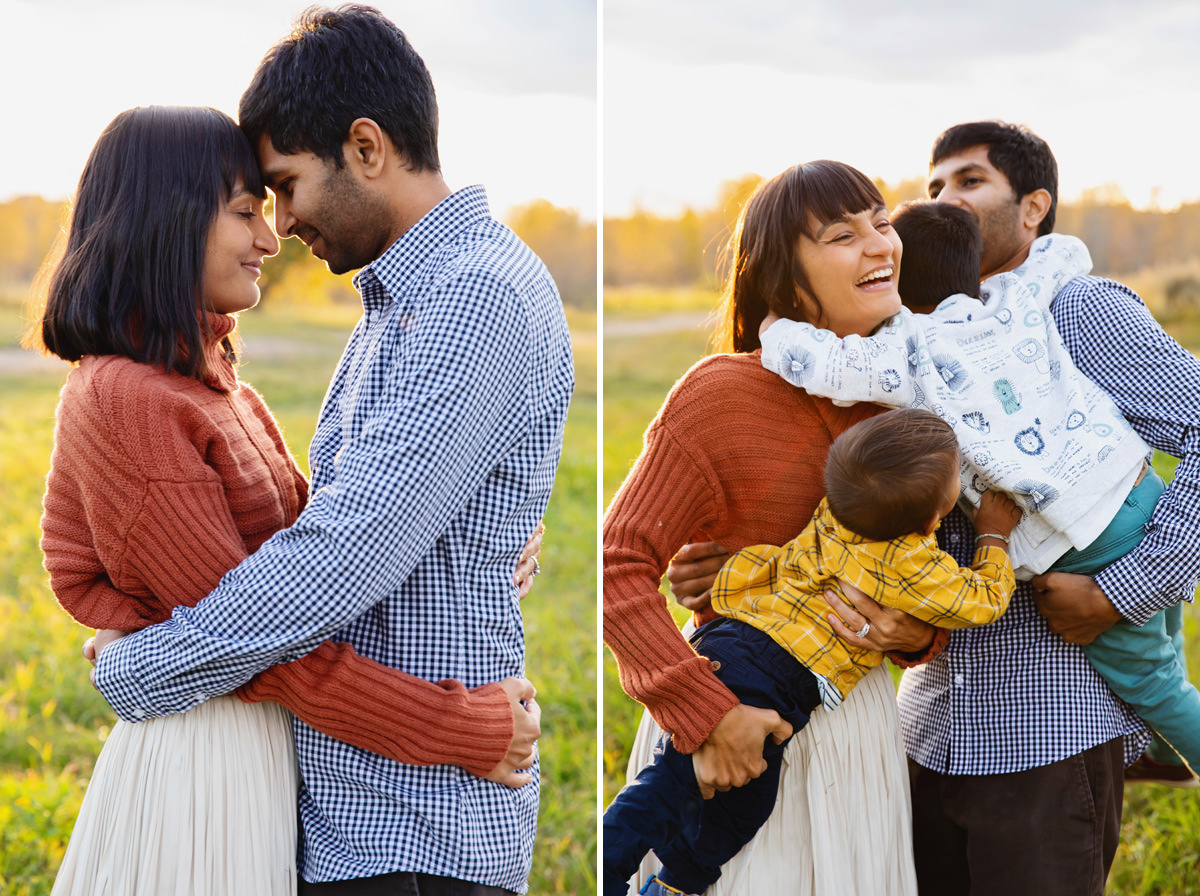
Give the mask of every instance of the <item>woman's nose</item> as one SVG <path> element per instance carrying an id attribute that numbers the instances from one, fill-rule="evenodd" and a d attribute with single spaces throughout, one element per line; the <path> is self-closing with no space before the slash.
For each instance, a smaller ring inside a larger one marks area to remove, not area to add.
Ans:
<path id="1" fill-rule="evenodd" d="M 891 239 L 884 233 L 877 230 L 873 230 L 873 235 L 869 240 L 867 244 L 867 254 L 884 256 L 889 255 L 895 250 L 895 245 Z"/>
<path id="2" fill-rule="evenodd" d="M 265 219 L 260 219 L 261 225 L 255 235 L 255 245 L 264 251 L 265 255 L 270 256 L 277 254 L 280 248 L 280 243 L 278 238 L 269 221 Z"/>

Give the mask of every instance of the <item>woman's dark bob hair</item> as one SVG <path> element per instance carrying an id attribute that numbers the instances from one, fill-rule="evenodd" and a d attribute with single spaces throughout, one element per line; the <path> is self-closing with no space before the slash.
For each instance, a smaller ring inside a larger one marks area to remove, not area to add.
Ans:
<path id="1" fill-rule="evenodd" d="M 48 351 L 73 363 L 88 354 L 116 354 L 192 377 L 204 375 L 203 341 L 207 325 L 199 313 L 206 245 L 212 224 L 240 181 L 248 191 L 261 198 L 266 194 L 254 155 L 240 128 L 225 114 L 212 108 L 150 106 L 123 111 L 107 126 L 93 148 L 78 184 L 64 255 L 51 276 L 41 323 L 42 343 Z"/>
<path id="2" fill-rule="evenodd" d="M 886 206 L 877 186 L 857 169 L 837 161 L 819 160 L 796 165 L 760 185 L 745 204 L 726 251 L 728 269 L 721 301 L 723 322 L 716 337 L 720 349 L 746 353 L 760 348 L 759 326 L 770 310 L 781 317 L 820 325 L 802 303 L 801 292 L 820 308 L 796 257 L 797 244 L 802 234 L 811 237 L 810 224 L 823 225 L 842 217 Z"/>

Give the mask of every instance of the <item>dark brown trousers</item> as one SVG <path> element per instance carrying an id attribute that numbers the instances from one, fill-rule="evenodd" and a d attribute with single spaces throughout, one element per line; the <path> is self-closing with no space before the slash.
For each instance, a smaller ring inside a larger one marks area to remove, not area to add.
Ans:
<path id="1" fill-rule="evenodd" d="M 919 896 L 1010 896 L 1014 894 L 1054 894 L 1058 896 L 1101 896 L 1119 841 L 1124 777 L 1123 741 L 1119 738 L 1058 762 L 1017 773 L 980 776 L 942 775 L 909 761 L 913 801 L 914 846 Z"/>

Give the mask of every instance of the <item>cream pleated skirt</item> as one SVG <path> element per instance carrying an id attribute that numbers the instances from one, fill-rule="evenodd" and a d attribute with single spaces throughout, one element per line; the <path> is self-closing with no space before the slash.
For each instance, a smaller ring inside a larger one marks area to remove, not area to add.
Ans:
<path id="1" fill-rule="evenodd" d="M 706 896 L 738 896 L 749 893 L 787 894 L 791 896 L 840 896 L 844 894 L 871 894 L 875 896 L 915 896 L 917 889 L 913 864 L 909 783 L 895 700 L 894 687 L 886 667 L 872 669 L 836 711 L 815 710 L 809 724 L 790 741 L 784 753 L 778 799 L 773 814 L 757 834 L 724 868 L 720 880 L 706 891 Z M 628 771 L 629 781 L 649 761 L 661 731 L 644 712 L 632 751 Z M 651 854 L 630 884 L 633 894 L 661 866 Z"/>
<path id="2" fill-rule="evenodd" d="M 289 896 L 296 893 L 295 856 L 296 850 L 297 774 L 290 715 L 274 703 L 247 704 L 230 695 L 209 700 L 188 712 L 135 724 L 118 721 L 101 751 L 52 892 L 53 896 L 183 896 Z"/>

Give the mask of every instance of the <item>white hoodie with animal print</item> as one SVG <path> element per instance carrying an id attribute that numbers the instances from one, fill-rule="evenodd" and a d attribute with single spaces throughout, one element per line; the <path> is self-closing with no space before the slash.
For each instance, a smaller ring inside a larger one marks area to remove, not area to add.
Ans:
<path id="1" fill-rule="evenodd" d="M 868 401 L 894 407 L 924 407 L 950 423 L 961 446 L 963 497 L 977 506 L 983 489 L 1008 492 L 1023 509 L 1023 518 L 1011 535 L 1010 554 L 1019 579 L 1042 573 L 1070 548 L 1085 548 L 1108 526 L 1133 486 L 1152 450 L 1133 430 L 1109 396 L 1076 368 L 1056 329 L 1048 307 L 1065 282 L 1092 270 L 1087 246 L 1074 237 L 1052 234 L 1035 239 L 1026 262 L 1013 271 L 995 275 L 982 283 L 980 300 L 961 294 L 944 299 L 931 314 L 915 314 L 904 308 L 869 337 L 838 337 L 830 331 L 789 320 L 776 321 L 762 336 L 762 365 L 809 392 L 845 403 Z"/>

